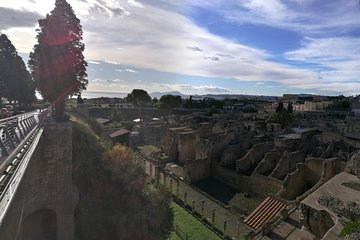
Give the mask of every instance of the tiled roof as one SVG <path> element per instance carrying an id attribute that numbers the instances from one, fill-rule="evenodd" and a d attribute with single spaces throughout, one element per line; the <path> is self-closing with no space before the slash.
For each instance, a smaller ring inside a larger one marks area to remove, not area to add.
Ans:
<path id="1" fill-rule="evenodd" d="M 270 220 L 278 213 L 287 206 L 286 205 L 286 204 L 272 197 L 267 197 L 244 221 L 244 223 L 245 223 L 251 227 L 256 230 L 260 228 L 264 223 L 269 221 Z"/>
<path id="2" fill-rule="evenodd" d="M 119 129 L 121 130 L 118 130 L 110 134 L 109 133 L 110 138 L 118 137 L 119 136 L 130 133 L 128 130 L 124 129 Z"/>

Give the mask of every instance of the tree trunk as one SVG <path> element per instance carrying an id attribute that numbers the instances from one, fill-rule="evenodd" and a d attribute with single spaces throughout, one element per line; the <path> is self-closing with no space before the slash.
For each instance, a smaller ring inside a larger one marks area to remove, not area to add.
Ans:
<path id="1" fill-rule="evenodd" d="M 64 120 L 65 104 L 65 100 L 59 100 L 54 103 L 55 111 L 55 121 L 58 122 L 63 122 Z"/>

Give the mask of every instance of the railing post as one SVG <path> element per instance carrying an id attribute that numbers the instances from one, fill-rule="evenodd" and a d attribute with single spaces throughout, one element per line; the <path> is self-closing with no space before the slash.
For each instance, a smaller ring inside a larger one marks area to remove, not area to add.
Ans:
<path id="1" fill-rule="evenodd" d="M 10 125 L 10 128 L 13 133 L 14 136 L 17 143 L 20 143 L 20 139 L 15 130 L 14 126 L 14 122 L 13 121 Z"/>
<path id="2" fill-rule="evenodd" d="M 23 118 L 22 120 L 20 120 L 19 124 L 20 124 L 23 131 L 24 136 L 25 135 L 29 133 L 29 129 L 28 131 L 26 124 L 25 126 L 25 123 Z"/>
<path id="3" fill-rule="evenodd" d="M 7 150 L 1 139 L 1 135 L 0 137 L 0 142 L 1 156 L 0 154 L 1 158 L 3 156 L 8 156 L 9 154 L 7 151 Z"/>
<path id="4" fill-rule="evenodd" d="M 19 136 L 20 134 L 19 138 L 21 139 L 25 139 L 23 138 L 25 137 L 23 132 L 22 131 L 22 130 L 19 126 L 19 121 L 16 121 L 15 125 L 19 132 Z"/>
<path id="5" fill-rule="evenodd" d="M 13 150 L 15 148 L 15 144 L 8 130 L 8 124 L 7 122 L 4 129 L 7 139 L 9 140 L 10 146 Z"/>

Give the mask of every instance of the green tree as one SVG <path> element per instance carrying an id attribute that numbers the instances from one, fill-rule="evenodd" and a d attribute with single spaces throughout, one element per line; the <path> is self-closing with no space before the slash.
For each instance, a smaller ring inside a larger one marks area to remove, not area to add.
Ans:
<path id="1" fill-rule="evenodd" d="M 292 102 L 290 102 L 289 101 L 287 110 L 289 113 L 293 113 L 293 107 Z"/>
<path id="2" fill-rule="evenodd" d="M 82 98 L 80 93 L 77 98 L 77 104 L 84 104 L 84 100 Z"/>
<path id="3" fill-rule="evenodd" d="M 136 106 L 142 106 L 146 103 L 148 103 L 151 101 L 151 97 L 149 95 L 145 90 L 139 89 L 133 89 L 131 93 L 127 95 L 127 100 L 132 103 Z"/>
<path id="4" fill-rule="evenodd" d="M 151 98 L 148 93 L 144 90 L 140 89 L 133 89 L 131 93 L 127 95 L 127 101 L 131 102 L 132 103 L 139 108 L 139 116 L 141 120 L 142 118 L 141 108 L 144 104 L 152 102 L 151 101 Z"/>
<path id="5" fill-rule="evenodd" d="M 28 104 L 32 103 L 35 99 L 35 91 L 32 79 L 22 59 L 18 54 L 15 48 L 11 42 L 3 33 L 0 37 L 0 97 L 4 97 L 11 101 L 17 101 L 23 104 Z"/>
<path id="6" fill-rule="evenodd" d="M 292 113 L 290 113 L 285 109 L 284 108 L 278 112 L 276 112 L 272 113 L 266 121 L 268 123 L 274 123 L 281 124 L 282 127 L 285 127 L 289 125 L 294 122 L 294 117 Z"/>
<path id="7" fill-rule="evenodd" d="M 284 105 L 283 102 L 279 102 L 277 108 L 276 107 L 276 112 L 279 112 L 283 110 L 284 109 Z"/>
<path id="8" fill-rule="evenodd" d="M 55 110 L 55 117 L 57 121 L 63 121 L 64 117 L 64 113 L 65 101 L 69 95 L 78 94 L 85 89 L 88 84 L 86 70 L 87 63 L 84 59 L 83 53 L 85 46 L 82 42 L 82 27 L 71 6 L 66 0 L 56 0 L 54 9 L 43 19 L 39 20 L 39 27 L 37 30 L 37 43 L 30 54 L 29 66 L 33 77 L 36 82 L 36 85 L 44 99 L 52 103 Z"/>
<path id="9" fill-rule="evenodd" d="M 166 109 L 170 111 L 171 109 L 180 107 L 182 103 L 182 101 L 181 96 L 177 96 L 169 94 L 168 94 L 161 96 L 161 97 L 159 101 L 159 105 L 158 103 L 159 108 Z"/>
<path id="10" fill-rule="evenodd" d="M 159 101 L 159 99 L 155 97 L 152 99 L 152 104 L 154 105 L 158 103 Z"/>
<path id="11" fill-rule="evenodd" d="M 218 114 L 221 112 L 216 108 L 215 107 L 215 106 L 211 107 L 205 114 L 205 116 L 213 116 L 213 114 Z"/>

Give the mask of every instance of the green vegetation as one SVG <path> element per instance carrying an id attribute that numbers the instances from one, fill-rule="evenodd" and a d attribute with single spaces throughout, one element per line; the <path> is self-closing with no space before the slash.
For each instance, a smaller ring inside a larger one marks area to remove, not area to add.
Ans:
<path id="1" fill-rule="evenodd" d="M 345 223 L 344 227 L 341 232 L 340 236 L 343 237 L 344 237 L 353 233 L 360 233 L 360 219 L 354 221 L 350 221 L 346 223 Z"/>
<path id="2" fill-rule="evenodd" d="M 127 100 L 132 103 L 136 106 L 140 106 L 139 107 L 146 103 L 150 103 L 151 102 L 151 98 L 145 90 L 139 89 L 133 89 L 131 93 L 127 95 Z"/>
<path id="3" fill-rule="evenodd" d="M 205 116 L 213 116 L 213 114 L 218 114 L 221 112 L 213 106 L 213 107 L 208 110 L 205 114 Z"/>
<path id="4" fill-rule="evenodd" d="M 210 98 L 199 100 L 193 100 L 193 98 L 194 97 L 190 96 L 189 99 L 186 99 L 184 104 L 183 105 L 184 108 L 210 108 L 214 107 L 220 109 L 223 107 L 223 101 Z"/>
<path id="5" fill-rule="evenodd" d="M 218 240 L 222 239 L 218 236 L 185 210 L 175 203 L 171 204 L 174 214 L 174 223 L 179 229 L 180 235 L 185 236 L 185 234 L 188 236 L 188 240 Z M 174 231 L 168 240 L 180 240 L 184 239 L 179 236 Z"/>
<path id="6" fill-rule="evenodd" d="M 340 99 L 342 100 L 337 100 L 333 101 L 333 103 L 326 109 L 331 110 L 348 111 L 350 109 L 351 105 L 349 100 L 345 99 Z"/>
<path id="7" fill-rule="evenodd" d="M 275 112 L 270 115 L 266 121 L 268 123 L 275 123 L 279 124 L 283 127 L 285 127 L 289 125 L 294 122 L 295 118 L 294 118 L 292 105 L 289 105 L 288 109 L 285 109 L 282 102 L 280 102 Z"/>
<path id="8" fill-rule="evenodd" d="M 181 96 L 177 96 L 169 94 L 168 94 L 161 96 L 161 97 L 158 103 L 156 104 L 159 108 L 164 109 L 171 110 L 171 109 L 180 107 L 182 103 Z"/>
<path id="9" fill-rule="evenodd" d="M 107 124 L 103 127 L 106 129 L 113 128 L 126 128 L 124 124 L 120 122 L 112 122 Z"/>
<path id="10" fill-rule="evenodd" d="M 16 49 L 6 35 L 2 34 L 0 36 L 0 104 L 2 97 L 6 98 L 10 102 L 14 101 L 18 102 L 24 106 L 33 103 L 35 100 L 35 89 L 33 81 L 30 74 L 27 69 L 21 57 L 17 53 Z"/>
<path id="11" fill-rule="evenodd" d="M 65 100 L 69 95 L 78 94 L 85 89 L 88 83 L 86 71 L 87 62 L 84 59 L 83 53 L 85 46 L 82 40 L 82 27 L 71 6 L 66 0 L 56 0 L 55 7 L 50 14 L 47 14 L 45 19 L 39 20 L 39 27 L 37 30 L 37 43 L 34 47 L 28 63 L 32 75 L 40 92 L 44 99 L 52 103 L 55 108 L 55 119 L 60 122 L 64 120 Z"/>
<path id="12" fill-rule="evenodd" d="M 75 224 L 76 238 L 80 240 L 106 240 L 111 239 L 134 240 L 156 240 L 167 239 L 172 230 L 173 214 L 170 207 L 171 199 L 171 194 L 161 186 L 156 188 L 152 185 L 147 184 L 144 169 L 132 161 L 133 153 L 124 146 L 116 145 L 110 151 L 98 135 L 91 129 L 89 124 L 81 118 L 74 116 L 70 116 L 73 123 L 73 180 L 78 192 L 79 201 L 75 210 Z"/>

